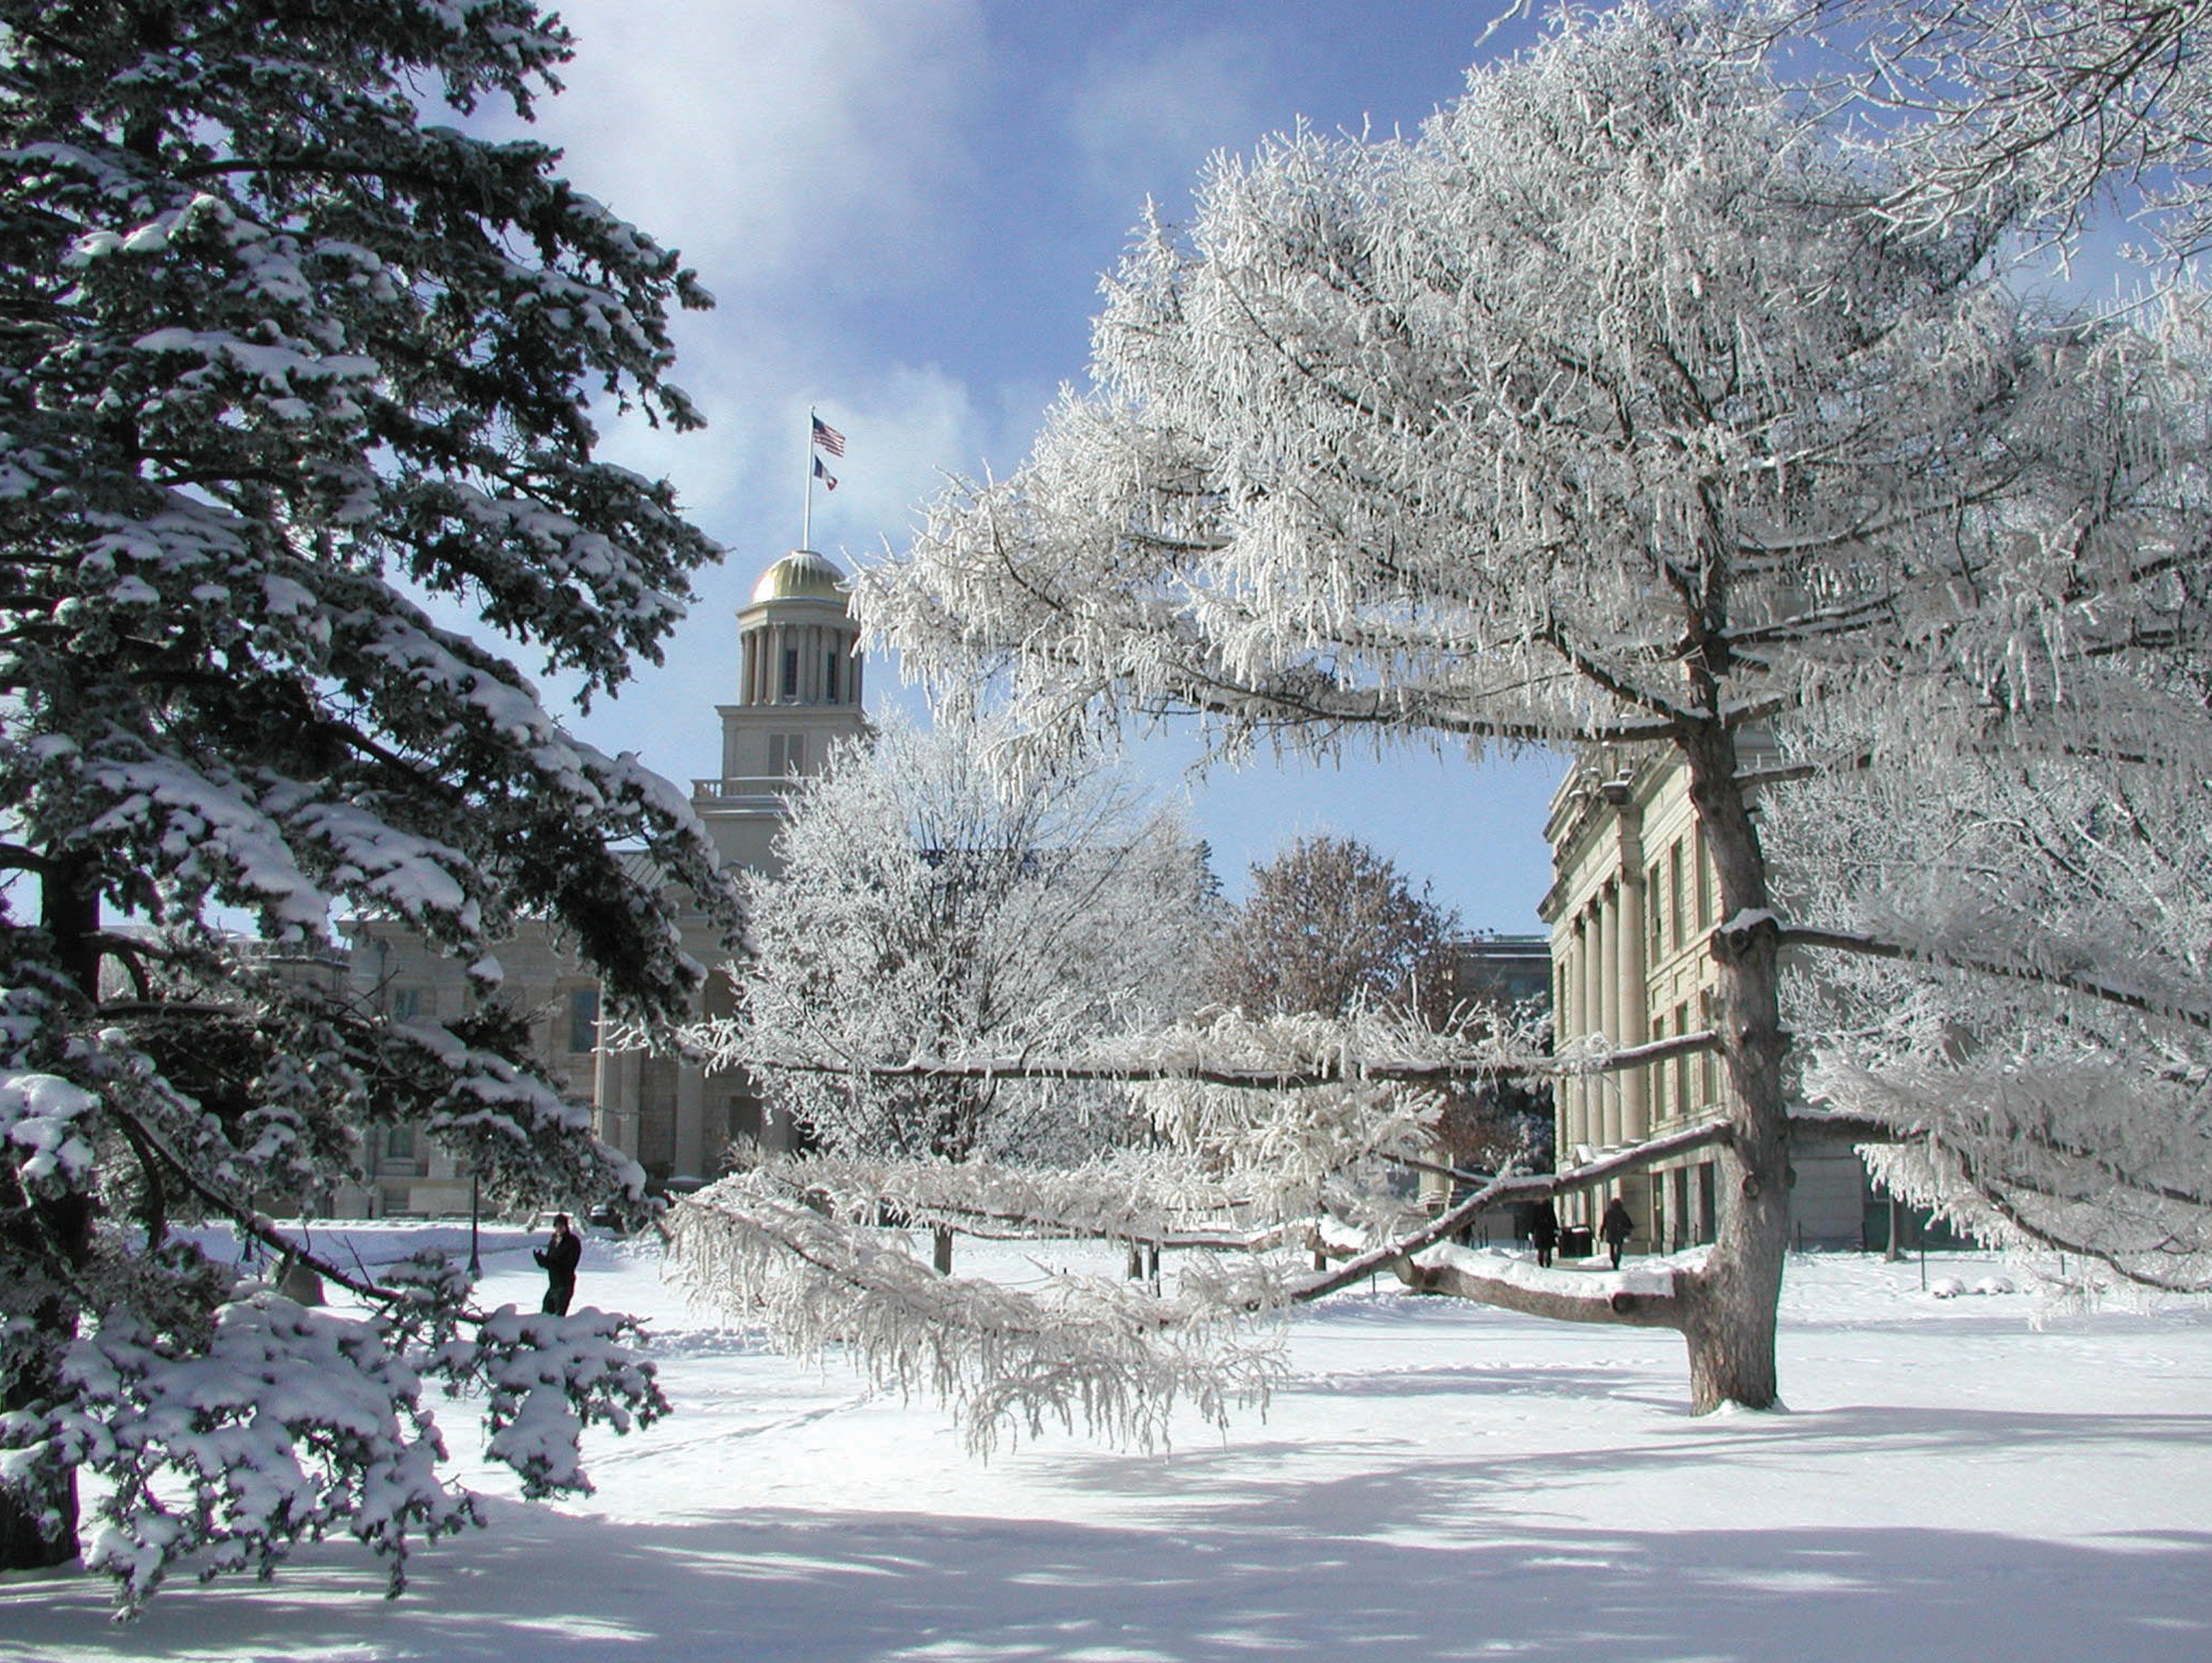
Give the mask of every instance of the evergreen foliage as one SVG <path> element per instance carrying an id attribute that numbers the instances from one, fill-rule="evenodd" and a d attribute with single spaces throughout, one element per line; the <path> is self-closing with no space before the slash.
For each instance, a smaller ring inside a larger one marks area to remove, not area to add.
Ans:
<path id="1" fill-rule="evenodd" d="M 449 1280 L 375 1287 L 325 1265 L 380 1314 L 306 1314 L 171 1233 L 181 1218 L 276 1241 L 264 1212 L 309 1207 L 360 1167 L 369 1115 L 413 1124 L 458 1153 L 497 1203 L 641 1193 L 640 1174 L 589 1138 L 587 1113 L 539 1074 L 497 1003 L 496 940 L 519 914 L 548 917 L 604 975 L 611 1008 L 653 1022 L 672 1016 L 696 984 L 665 894 L 684 885 L 726 920 L 710 847 L 676 790 L 638 765 L 575 740 L 503 654 L 434 621 L 432 597 L 524 643 L 590 698 L 654 656 L 714 545 L 683 520 L 670 488 L 594 459 L 594 406 L 689 428 L 699 418 L 668 375 L 670 309 L 708 302 L 677 257 L 562 181 L 545 146 L 483 141 L 444 123 L 488 101 L 527 114 L 571 45 L 528 0 L 325 6 L 278 0 L 4 0 L 0 34 L 0 860 L 20 875 L 0 910 L 0 1294 L 5 1314 L 0 1564 L 56 1561 L 75 1553 L 74 1468 L 112 1478 L 92 1556 L 136 1605 L 173 1563 L 265 1569 L 298 1539 L 347 1528 L 399 1567 L 410 1538 L 453 1527 L 471 1508 L 442 1484 L 420 1376 L 514 1378 L 527 1356 L 554 1359 L 494 1441 L 536 1488 L 571 1487 L 579 1418 L 656 1410 L 650 1375 L 622 1361 L 608 1320 L 529 1330 L 457 1317 L 466 1290 Z M 303 973 L 342 908 L 398 918 L 465 966 L 486 1004 L 469 1023 L 386 1022 Z M 216 927 L 219 908 L 249 916 L 265 944 L 244 958 Z"/>

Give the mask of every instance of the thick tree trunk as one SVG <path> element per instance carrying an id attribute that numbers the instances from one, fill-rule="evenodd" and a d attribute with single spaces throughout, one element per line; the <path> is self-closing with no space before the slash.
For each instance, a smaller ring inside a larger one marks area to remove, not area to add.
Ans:
<path id="1" fill-rule="evenodd" d="M 932 1229 L 933 1263 L 935 1272 L 941 1276 L 951 1276 L 953 1261 L 953 1232 L 948 1228 L 939 1226 Z"/>
<path id="2" fill-rule="evenodd" d="M 0 1569 L 42 1569 L 66 1563 L 76 1558 L 79 1506 L 74 1469 L 62 1471 L 44 1488 L 22 1493 L 0 1487 Z M 88 1002 L 98 999 L 99 897 L 88 862 L 60 862 L 42 872 L 42 925 L 54 938 L 61 959 Z M 3 1405 L 10 1411 L 36 1407 L 63 1394 L 59 1363 L 76 1331 L 77 1314 L 58 1276 L 34 1308 L 35 1332 L 25 1342 L 32 1355 L 20 1362 Z M 85 1198 L 71 1196 L 59 1201 L 36 1203 L 15 1226 L 33 1259 L 58 1253 L 76 1267 L 89 1255 L 92 1211 Z"/>
<path id="3" fill-rule="evenodd" d="M 1692 1409 L 1702 1414 L 1729 1402 L 1763 1410 L 1779 1403 L 1775 1351 L 1776 1315 L 1789 1232 L 1790 1139 L 1783 1067 L 1785 1043 L 1779 1019 L 1778 929 L 1770 913 L 1764 853 L 1737 774 L 1734 735 L 1718 724 L 1684 737 L 1691 793 L 1714 861 L 1723 920 L 1714 938 L 1721 1053 L 1730 1089 L 1732 1139 L 1718 1151 L 1724 1194 L 1715 1246 L 1704 1272 L 1684 1289 L 1683 1330 L 1689 1351 Z"/>

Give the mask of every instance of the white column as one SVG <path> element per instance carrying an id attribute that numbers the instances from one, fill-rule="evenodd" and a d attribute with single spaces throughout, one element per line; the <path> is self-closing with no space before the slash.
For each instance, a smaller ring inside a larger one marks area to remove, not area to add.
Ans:
<path id="1" fill-rule="evenodd" d="M 1639 868 L 1624 868 L 1620 910 L 1622 920 L 1616 969 L 1620 992 L 1619 1043 L 1624 1046 L 1639 1045 L 1650 1040 L 1643 883 Z M 1620 1076 L 1621 1141 L 1634 1144 L 1650 1136 L 1649 1069 L 1627 1070 Z"/>
<path id="2" fill-rule="evenodd" d="M 1603 1003 L 1601 1025 L 1612 1047 L 1617 1047 L 1623 1042 L 1621 993 L 1620 976 L 1623 927 L 1618 881 L 1607 884 L 1601 893 L 1600 903 L 1604 920 L 1605 950 L 1598 973 Z M 1610 1147 L 1620 1144 L 1623 1133 L 1620 1077 L 1616 1073 L 1602 1076 L 1601 1099 L 1604 1108 L 1604 1143 Z"/>
<path id="3" fill-rule="evenodd" d="M 1586 910 L 1586 923 L 1583 987 L 1584 1011 L 1583 1031 L 1586 1034 L 1602 1035 L 1605 1024 L 1602 970 L 1606 944 L 1601 899 L 1594 895 Z M 1595 1146 L 1607 1142 L 1604 1111 L 1605 1083 L 1601 1076 L 1584 1076 L 1585 1114 L 1589 1140 Z"/>
<path id="4" fill-rule="evenodd" d="M 1589 946 L 1586 919 L 1577 915 L 1572 934 L 1573 948 L 1570 960 L 1569 992 L 1571 1004 L 1567 1036 L 1578 1041 L 1589 1029 L 1585 981 Z M 1593 1144 L 1595 1138 L 1589 1119 L 1589 1096 L 1586 1081 L 1578 1076 L 1567 1082 L 1566 1088 L 1571 1106 L 1574 1142 Z"/>

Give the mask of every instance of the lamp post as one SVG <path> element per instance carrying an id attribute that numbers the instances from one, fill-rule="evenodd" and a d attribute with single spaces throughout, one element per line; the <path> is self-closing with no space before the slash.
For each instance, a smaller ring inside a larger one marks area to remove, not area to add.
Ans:
<path id="1" fill-rule="evenodd" d="M 472 1282 L 480 1279 L 482 1272 L 478 1236 L 479 1223 L 479 1174 L 472 1170 L 471 1176 L 471 1247 L 468 1263 L 468 1273 Z"/>

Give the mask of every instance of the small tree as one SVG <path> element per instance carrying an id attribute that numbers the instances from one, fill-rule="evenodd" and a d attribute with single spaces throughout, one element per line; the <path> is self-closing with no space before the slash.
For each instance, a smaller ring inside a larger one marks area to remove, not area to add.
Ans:
<path id="1" fill-rule="evenodd" d="M 1133 1128 L 1123 1096 L 1106 1086 L 989 1078 L 877 1077 L 867 1068 L 934 1055 L 1062 1055 L 1095 1034 L 1170 1021 L 1192 1001 L 1208 920 L 1201 858 L 1172 813 L 1147 808 L 1127 780 L 1109 770 L 1040 774 L 1009 787 L 988 769 L 992 726 L 949 712 L 927 731 L 895 720 L 878 734 L 840 748 L 797 794 L 777 842 L 777 870 L 748 878 L 749 956 L 732 968 L 741 1012 L 712 1035 L 715 1052 L 759 1078 L 772 1111 L 790 1116 L 829 1156 L 891 1163 L 998 1162 L 1066 1166 L 1128 1142 Z M 936 1268 L 951 1270 L 952 1221 L 937 1222 Z"/>
<path id="2" fill-rule="evenodd" d="M 569 52 L 569 36 L 525 0 L 330 8 L 9 0 L 0 6 L 0 861 L 26 880 L 0 904 L 0 1567 L 64 1560 L 76 1552 L 76 1470 L 109 1480 L 91 1557 L 135 1606 L 178 1561 L 267 1571 L 299 1538 L 348 1528 L 389 1559 L 395 1589 L 407 1545 L 475 1516 L 435 1472 L 443 1446 L 419 1395 L 422 1375 L 489 1385 L 494 1454 L 516 1465 L 532 1494 L 581 1485 L 572 1441 L 582 1419 L 655 1412 L 650 1373 L 619 1353 L 617 1319 L 465 1315 L 465 1287 L 429 1266 L 378 1282 L 303 1254 L 377 1310 L 367 1318 L 307 1313 L 170 1233 L 175 1218 L 212 1219 L 283 1251 L 261 1203 L 300 1205 L 361 1170 L 363 1123 L 399 1118 L 447 1146 L 502 1200 L 641 1195 L 641 1174 L 589 1138 L 587 1110 L 554 1090 L 489 1005 L 469 1023 L 390 1023 L 221 940 L 218 908 L 242 910 L 280 956 L 316 950 L 340 908 L 396 915 L 457 959 L 488 999 L 501 981 L 495 943 L 522 913 L 550 918 L 602 974 L 616 1009 L 665 1022 L 695 984 L 664 889 L 686 885 L 728 920 L 708 841 L 666 781 L 569 736 L 504 657 L 434 623 L 410 593 L 442 594 L 531 644 L 590 695 L 654 654 L 714 545 L 680 519 L 669 486 L 593 460 L 592 399 L 690 428 L 692 405 L 669 383 L 668 309 L 707 300 L 676 258 L 562 181 L 544 146 L 485 142 L 418 118 L 420 102 L 530 104 Z"/>
<path id="3" fill-rule="evenodd" d="M 1453 1003 L 1451 943 L 1457 920 L 1423 893 L 1416 895 L 1394 863 L 1355 839 L 1300 837 L 1267 865 L 1252 866 L 1250 896 L 1231 908 L 1216 950 L 1214 992 L 1222 1001 L 1258 1014 L 1304 1011 L 1340 1017 L 1358 1007 L 1415 1010 L 1433 1025 L 1449 1018 Z"/>

